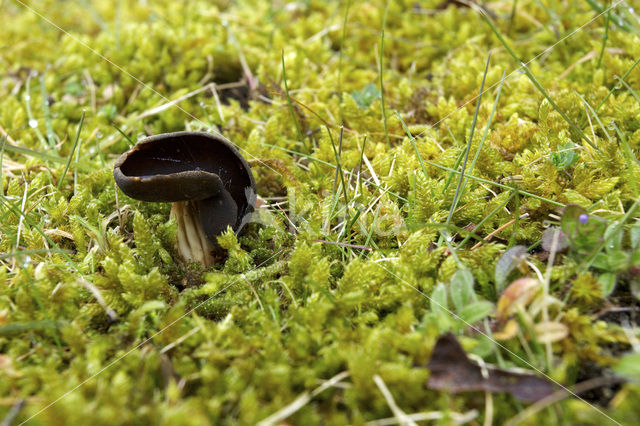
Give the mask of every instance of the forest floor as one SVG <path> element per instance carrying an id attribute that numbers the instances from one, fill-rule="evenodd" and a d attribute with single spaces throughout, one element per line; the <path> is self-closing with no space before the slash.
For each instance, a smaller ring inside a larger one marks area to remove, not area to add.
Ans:
<path id="1" fill-rule="evenodd" d="M 631 1 L 473 0 L 336 1 L 0 0 L 0 420 L 3 424 L 348 424 L 557 424 L 574 425 L 633 424 L 640 404 L 640 208 L 640 18 Z M 233 143 L 252 166 L 261 205 L 239 236 L 228 230 L 217 242 L 225 250 L 208 269 L 182 261 L 176 249 L 177 227 L 168 203 L 146 203 L 128 197 L 114 185 L 113 168 L 116 158 L 145 136 L 185 130 L 222 134 Z"/>

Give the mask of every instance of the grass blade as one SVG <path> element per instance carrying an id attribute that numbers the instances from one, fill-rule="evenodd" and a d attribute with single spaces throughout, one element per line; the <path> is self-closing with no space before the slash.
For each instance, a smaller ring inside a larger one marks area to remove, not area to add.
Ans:
<path id="1" fill-rule="evenodd" d="M 385 29 L 389 5 L 389 0 L 387 0 L 386 3 L 383 20 L 381 34 L 380 49 L 379 64 L 380 68 L 379 73 L 379 78 L 381 102 L 382 114 L 386 142 L 388 147 L 390 147 L 390 143 L 389 139 L 388 130 L 387 118 L 385 104 L 385 100 L 383 80 L 383 61 L 384 43 L 384 39 Z"/>
<path id="2" fill-rule="evenodd" d="M 495 26 L 492 21 L 482 9 L 472 4 L 473 8 L 480 13 L 481 16 L 490 27 L 493 32 L 508 52 L 520 67 L 539 92 L 545 97 L 552 106 L 578 135 L 588 144 L 597 151 L 600 152 L 600 150 L 574 122 L 559 107 L 544 88 L 530 71 L 525 63 L 521 61 L 503 37 Z"/>
<path id="3" fill-rule="evenodd" d="M 614 91 L 618 89 L 617 85 L 615 85 L 609 92 L 601 102 L 596 106 L 595 111 L 598 112 L 599 110 L 606 102 L 613 93 Z M 626 78 L 640 62 L 640 58 L 639 57 L 625 73 L 621 78 L 620 76 L 620 80 L 625 80 Z"/>
<path id="4" fill-rule="evenodd" d="M 44 147 L 50 146 L 44 138 L 38 127 L 38 121 L 34 117 L 31 108 L 31 87 L 30 83 L 33 76 L 35 72 L 31 72 L 27 78 L 25 86 L 26 93 L 25 98 L 25 105 L 27 114 L 28 122 L 29 127 L 33 129 L 38 139 Z"/>
<path id="5" fill-rule="evenodd" d="M 413 136 L 400 115 L 397 111 L 394 111 L 397 117 L 400 121 L 405 131 L 409 137 L 417 156 L 420 165 L 425 178 L 429 178 L 427 171 L 420 153 L 416 144 L 414 136 Z"/>
<path id="6" fill-rule="evenodd" d="M 462 184 L 464 180 L 464 176 L 473 138 L 480 106 L 481 102 L 489 66 L 491 54 L 489 54 L 486 64 L 477 100 L 476 109 L 473 118 L 469 137 L 463 162 L 462 167 L 453 201 L 445 224 L 450 225 L 452 217 L 462 193 Z"/>
<path id="7" fill-rule="evenodd" d="M 60 179 L 56 188 L 59 190 L 65 178 L 69 168 L 75 151 L 78 144 L 79 139 L 84 120 L 85 114 L 84 110 L 82 113 L 78 127 L 78 128 L 72 149 L 70 153 L 62 175 Z"/>
<path id="8" fill-rule="evenodd" d="M 293 104 L 289 92 L 287 80 L 285 64 L 284 59 L 284 50 L 283 48 L 281 57 L 282 61 L 283 81 L 284 81 L 285 91 L 287 98 L 289 109 L 297 131 L 298 140 L 302 142 L 303 140 L 302 132 L 298 122 L 293 108 Z"/>
<path id="9" fill-rule="evenodd" d="M 597 63 L 596 68 L 600 68 L 601 64 L 604 55 L 607 39 L 608 41 L 608 36 L 610 23 L 611 19 L 611 0 L 610 2 L 610 6 L 607 11 L 607 15 L 605 27 L 605 31 L 600 52 Z"/>
<path id="10" fill-rule="evenodd" d="M 506 67 L 505 67 L 500 83 L 491 113 L 489 118 L 482 138 L 477 149 L 471 164 L 469 171 L 469 173 L 473 173 L 474 168 L 485 141 L 488 135 L 489 130 L 499 101 L 503 84 L 506 74 Z M 462 185 L 461 193 L 463 193 L 467 181 L 466 177 Z"/>
<path id="11" fill-rule="evenodd" d="M 346 5 L 343 23 L 340 45 L 340 49 L 338 69 L 338 95 L 340 100 L 342 100 L 342 68 L 343 58 L 344 44 L 346 36 L 346 31 L 349 11 L 351 3 L 351 0 L 348 0 Z M 341 111 L 341 124 L 342 122 L 342 109 Z"/>
<path id="12" fill-rule="evenodd" d="M 360 194 L 362 194 L 361 177 L 361 173 L 362 165 L 365 153 L 365 148 L 367 139 L 367 135 L 365 133 L 362 146 L 359 164 L 358 166 L 357 187 L 359 190 Z"/>
<path id="13" fill-rule="evenodd" d="M 346 211 L 347 223 L 349 220 L 349 202 L 348 198 L 347 189 L 345 182 L 343 170 L 341 166 L 340 155 L 339 151 L 337 150 L 329 127 L 327 127 L 327 131 L 328 131 L 334 153 L 336 160 L 336 178 L 339 173 L 342 185 L 345 204 Z M 341 147 L 343 135 L 343 127 L 341 127 L 340 132 L 340 138 L 339 143 Z M 334 194 L 335 192 L 335 180 L 334 182 Z"/>
<path id="14" fill-rule="evenodd" d="M 40 76 L 40 80 L 42 101 L 42 105 L 43 111 L 45 118 L 45 124 L 47 140 L 51 147 L 55 146 L 57 142 L 57 138 L 53 130 L 49 105 L 48 95 L 46 91 L 45 79 L 44 72 Z"/>

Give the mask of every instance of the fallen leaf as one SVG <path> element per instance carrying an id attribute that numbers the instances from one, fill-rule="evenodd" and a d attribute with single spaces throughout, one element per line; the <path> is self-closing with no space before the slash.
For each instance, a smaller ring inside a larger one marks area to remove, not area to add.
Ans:
<path id="1" fill-rule="evenodd" d="M 560 322 L 554 321 L 548 321 L 546 322 L 542 322 L 534 325 L 534 329 L 538 342 L 543 343 L 552 343 L 563 339 L 567 337 L 569 332 L 568 327 Z"/>
<path id="2" fill-rule="evenodd" d="M 496 315 L 498 320 L 502 322 L 513 313 L 517 310 L 518 307 L 523 307 L 529 304 L 541 286 L 538 280 L 530 277 L 524 277 L 515 281 L 508 286 L 502 294 L 498 302 Z"/>
<path id="3" fill-rule="evenodd" d="M 502 330 L 496 331 L 493 332 L 492 336 L 495 340 L 502 341 L 508 340 L 516 336 L 519 329 L 518 323 L 513 319 L 507 321 Z"/>
<path id="4" fill-rule="evenodd" d="M 507 392 L 520 400 L 527 402 L 535 402 L 553 393 L 554 389 L 553 385 L 550 381 L 532 374 L 512 371 L 489 365 L 482 367 L 471 361 L 453 334 L 447 333 L 439 338 L 433 350 L 432 357 L 427 366 L 431 371 L 427 386 L 431 389 L 448 391 L 454 393 L 473 391 L 487 391 L 492 393 Z"/>

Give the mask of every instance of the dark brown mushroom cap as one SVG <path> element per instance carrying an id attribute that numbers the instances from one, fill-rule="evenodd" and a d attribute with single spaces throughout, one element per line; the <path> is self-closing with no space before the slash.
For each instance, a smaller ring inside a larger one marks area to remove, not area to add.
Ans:
<path id="1" fill-rule="evenodd" d="M 117 184 L 125 194 L 138 200 L 160 202 L 197 201 L 201 223 L 209 239 L 215 243 L 217 237 L 229 224 L 237 233 L 242 229 L 254 207 L 256 198 L 255 181 L 248 164 L 235 147 L 223 137 L 203 132 L 178 132 L 151 136 L 141 141 L 117 160 L 114 167 L 114 177 Z"/>

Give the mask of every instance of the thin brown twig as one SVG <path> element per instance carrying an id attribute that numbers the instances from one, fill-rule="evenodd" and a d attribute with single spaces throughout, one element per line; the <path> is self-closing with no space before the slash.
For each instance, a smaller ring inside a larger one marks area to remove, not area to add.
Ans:
<path id="1" fill-rule="evenodd" d="M 483 240 L 475 244 L 470 250 L 474 250 L 479 247 L 485 242 L 489 241 L 497 234 L 510 226 L 515 223 L 516 219 L 511 219 L 511 220 L 501 226 L 483 238 Z"/>

